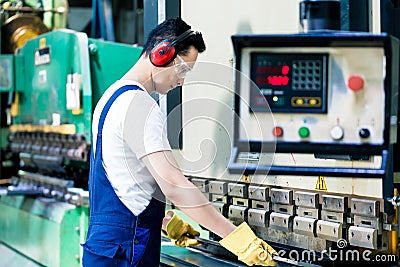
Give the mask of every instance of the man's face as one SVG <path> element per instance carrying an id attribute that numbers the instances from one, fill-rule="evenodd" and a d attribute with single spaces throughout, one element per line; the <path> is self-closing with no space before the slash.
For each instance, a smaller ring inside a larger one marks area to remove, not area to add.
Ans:
<path id="1" fill-rule="evenodd" d="M 157 93 L 162 94 L 167 94 L 171 90 L 175 88 L 179 85 L 183 85 L 186 74 L 193 68 L 198 56 L 198 51 L 192 46 L 189 50 L 187 55 L 177 56 L 167 67 L 157 68 L 156 73 L 153 74 L 153 79 L 155 88 Z"/>

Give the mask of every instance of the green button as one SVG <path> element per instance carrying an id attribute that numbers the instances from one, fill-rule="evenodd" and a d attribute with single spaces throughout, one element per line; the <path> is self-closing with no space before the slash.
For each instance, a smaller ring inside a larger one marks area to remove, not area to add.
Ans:
<path id="1" fill-rule="evenodd" d="M 303 138 L 305 138 L 309 136 L 310 134 L 310 132 L 308 128 L 306 127 L 301 127 L 298 132 L 300 137 Z"/>

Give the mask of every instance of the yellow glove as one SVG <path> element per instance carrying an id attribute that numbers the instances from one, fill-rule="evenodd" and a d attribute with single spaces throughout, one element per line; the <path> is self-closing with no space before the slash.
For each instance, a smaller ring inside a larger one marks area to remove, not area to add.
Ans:
<path id="1" fill-rule="evenodd" d="M 245 263 L 250 266 L 255 264 L 265 266 L 274 266 L 278 263 L 272 259 L 272 254 L 279 255 L 276 251 L 264 241 L 256 236 L 249 226 L 245 222 L 240 225 L 232 232 L 220 241 L 218 242 L 225 248 L 230 251 L 237 256 L 239 260 Z"/>
<path id="2" fill-rule="evenodd" d="M 171 239 L 173 243 L 177 246 L 183 247 L 192 246 L 197 246 L 201 244 L 197 240 L 192 237 L 201 235 L 197 230 L 195 230 L 192 226 L 185 222 L 177 215 L 173 211 L 169 211 L 166 213 L 170 216 L 173 215 L 169 221 L 166 226 L 166 231 L 167 237 Z"/>

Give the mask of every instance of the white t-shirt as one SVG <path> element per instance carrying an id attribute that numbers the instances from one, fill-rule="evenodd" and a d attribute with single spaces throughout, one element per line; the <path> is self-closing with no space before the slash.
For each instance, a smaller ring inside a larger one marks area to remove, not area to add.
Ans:
<path id="1" fill-rule="evenodd" d="M 155 101 L 140 84 L 134 81 L 122 80 L 118 80 L 107 89 L 97 104 L 93 114 L 92 135 L 93 133 L 93 147 L 94 151 L 96 142 L 99 118 L 104 106 L 114 92 L 118 89 L 125 85 L 137 85 L 144 90 L 130 90 L 120 95 L 111 106 L 105 119 L 103 130 L 102 149 L 103 165 L 109 180 L 117 195 L 126 207 L 135 215 L 139 215 L 148 205 L 152 197 L 159 189 L 154 178 L 140 159 L 144 156 L 159 151 L 171 150 L 166 134 L 166 116 L 161 110 Z"/>

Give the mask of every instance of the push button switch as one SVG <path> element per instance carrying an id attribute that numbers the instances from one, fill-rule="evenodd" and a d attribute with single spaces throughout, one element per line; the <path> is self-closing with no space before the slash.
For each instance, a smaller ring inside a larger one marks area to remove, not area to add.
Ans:
<path id="1" fill-rule="evenodd" d="M 357 75 L 351 75 L 348 79 L 347 85 L 349 89 L 355 92 L 362 90 L 364 87 L 364 80 L 361 76 Z"/>
<path id="2" fill-rule="evenodd" d="M 368 138 L 370 137 L 370 133 L 369 129 L 365 128 L 363 128 L 359 130 L 359 135 L 360 137 L 366 139 L 364 138 Z"/>
<path id="3" fill-rule="evenodd" d="M 309 137 L 310 133 L 310 130 L 306 127 L 301 127 L 298 132 L 298 133 L 301 138 L 305 138 Z"/>
<path id="4" fill-rule="evenodd" d="M 337 125 L 335 126 L 330 130 L 330 134 L 332 138 L 332 139 L 337 141 L 342 139 L 344 136 L 344 129 L 341 127 Z"/>
<path id="5" fill-rule="evenodd" d="M 276 126 L 278 127 L 274 127 L 272 132 L 275 137 L 282 137 L 283 135 L 283 131 L 282 127 Z"/>

